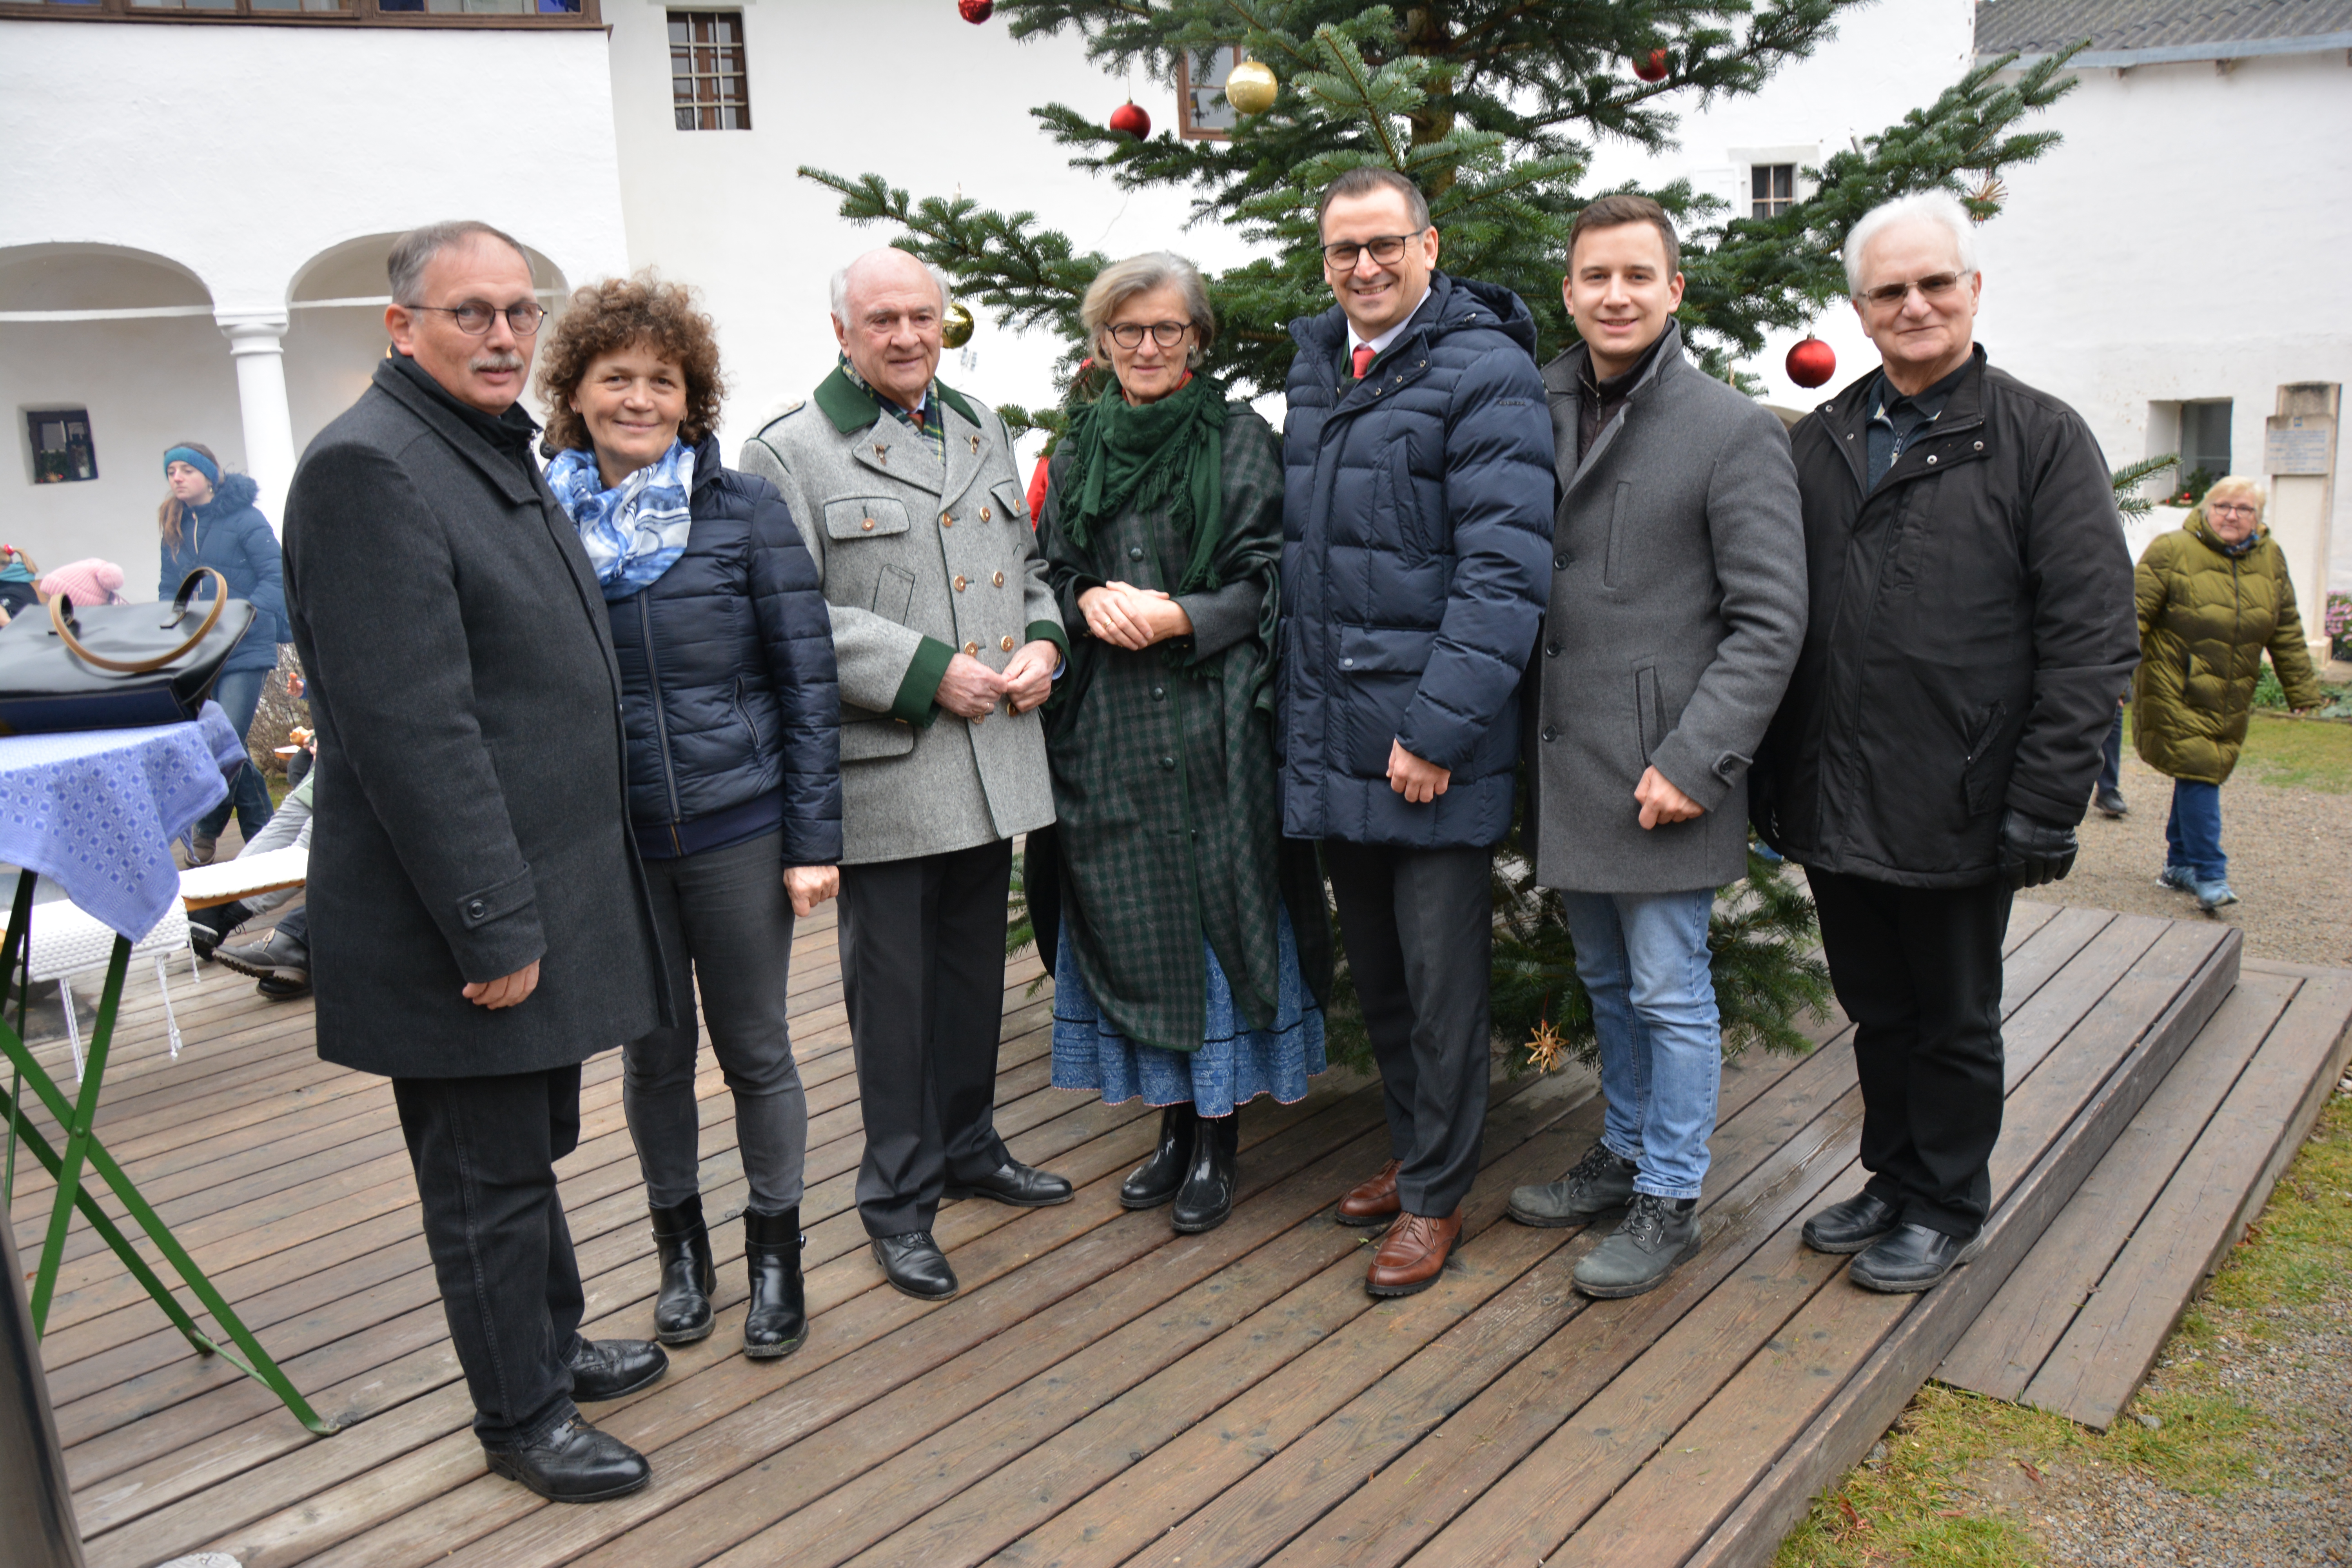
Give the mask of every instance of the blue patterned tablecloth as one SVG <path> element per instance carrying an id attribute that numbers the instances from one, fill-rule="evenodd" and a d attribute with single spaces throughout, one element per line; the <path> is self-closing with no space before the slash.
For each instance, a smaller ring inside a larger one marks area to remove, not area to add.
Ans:
<path id="1" fill-rule="evenodd" d="M 150 728 L 0 737 L 0 859 L 57 880 L 75 905 L 134 942 L 163 918 L 179 889 L 171 841 L 228 794 L 225 777 L 246 756 L 244 746 L 216 704 L 207 701 L 197 721 Z"/>

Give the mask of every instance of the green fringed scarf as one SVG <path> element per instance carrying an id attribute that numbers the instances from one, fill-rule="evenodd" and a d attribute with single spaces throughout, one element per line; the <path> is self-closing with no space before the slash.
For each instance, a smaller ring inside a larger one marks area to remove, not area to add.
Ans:
<path id="1" fill-rule="evenodd" d="M 1060 524 L 1075 545 L 1087 548 L 1097 528 L 1111 521 L 1130 501 L 1140 510 L 1170 498 L 1171 521 L 1191 544 L 1178 594 L 1219 588 L 1212 562 L 1222 534 L 1222 457 L 1227 410 L 1225 390 L 1219 382 L 1196 373 L 1181 389 L 1153 403 L 1134 406 L 1115 388 L 1073 413 L 1064 442 L 1072 455 L 1060 503 Z"/>

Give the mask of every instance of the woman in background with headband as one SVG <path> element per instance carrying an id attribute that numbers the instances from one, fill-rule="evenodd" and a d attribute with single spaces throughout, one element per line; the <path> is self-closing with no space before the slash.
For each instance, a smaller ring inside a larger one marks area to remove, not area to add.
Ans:
<path id="1" fill-rule="evenodd" d="M 245 474 L 226 474 L 211 449 L 190 441 L 167 448 L 163 465 L 169 491 L 157 514 L 162 542 L 158 600 L 172 599 L 186 574 L 203 567 L 218 571 L 227 583 L 229 596 L 252 602 L 257 613 L 254 626 L 224 663 L 212 694 L 241 737 L 251 727 L 265 681 L 277 666 L 278 644 L 292 640 L 283 603 L 280 542 L 254 502 L 258 487 Z M 232 781 L 230 797 L 191 828 L 190 863 L 208 864 L 232 809 L 246 840 L 250 843 L 273 815 L 270 798 L 260 773 L 248 763 Z M 208 583 L 195 597 L 212 597 Z"/>

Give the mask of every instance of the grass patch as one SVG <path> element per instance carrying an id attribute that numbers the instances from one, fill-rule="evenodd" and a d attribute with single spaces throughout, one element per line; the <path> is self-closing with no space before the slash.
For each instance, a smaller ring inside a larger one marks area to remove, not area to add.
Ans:
<path id="1" fill-rule="evenodd" d="M 2303 720 L 2257 711 L 2250 716 L 2248 735 L 2242 750 L 2239 774 L 2272 787 L 2303 789 L 2338 795 L 2352 793 L 2352 723 Z M 2126 707 L 2126 745 L 2131 744 L 2130 710 Z"/>
<path id="2" fill-rule="evenodd" d="M 2228 1338 L 2261 1342 L 2292 1331 L 2296 1311 L 2352 1297 L 2352 1099 L 2335 1094 L 2251 1230 L 2165 1346 L 2158 1388 L 2140 1394 L 2111 1432 L 2096 1434 L 2064 1418 L 1934 1384 L 1922 1390 L 1885 1439 L 1883 1456 L 1850 1472 L 1835 1489 L 1814 1500 L 1807 1518 L 1780 1546 L 1774 1568 L 1861 1568 L 1899 1563 L 1927 1568 L 2033 1568 L 2052 1561 L 2011 1502 L 2032 1505 L 2045 1483 L 2064 1486 L 2068 1472 L 2094 1467 L 2128 1468 L 2177 1492 L 2223 1496 L 2259 1479 L 2271 1418 L 2225 1389 L 2207 1356 Z"/>

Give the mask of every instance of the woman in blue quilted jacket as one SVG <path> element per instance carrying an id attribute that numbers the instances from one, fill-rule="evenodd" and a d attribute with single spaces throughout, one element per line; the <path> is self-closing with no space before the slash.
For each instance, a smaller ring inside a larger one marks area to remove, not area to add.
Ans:
<path id="1" fill-rule="evenodd" d="M 574 293 L 543 352 L 539 387 L 547 409 L 548 483 L 573 523 L 602 588 L 622 678 L 631 813 L 667 963 L 677 1022 L 625 1045 L 624 1107 L 643 1168 L 661 1272 L 654 1327 L 663 1343 L 696 1342 L 712 1332 L 715 1267 L 698 1182 L 697 993 L 736 1112 L 738 1142 L 750 1190 L 743 1216 L 751 1294 L 742 1332 L 746 1356 L 767 1360 L 796 1350 L 806 1335 L 799 1218 L 808 1116 L 785 1021 L 793 923 L 836 893 L 842 845 L 836 676 L 829 616 L 815 571 L 782 497 L 763 479 L 724 468 L 712 429 L 724 390 L 712 324 L 685 288 L 643 277 L 596 282 Z"/>
<path id="2" fill-rule="evenodd" d="M 162 552 L 157 599 L 170 602 L 186 574 L 200 568 L 216 569 L 227 583 L 229 596 L 252 602 L 257 613 L 253 626 L 225 661 L 211 694 L 241 738 L 251 727 L 265 682 L 277 667 L 278 646 L 292 640 L 284 604 L 279 540 L 255 503 L 258 487 L 249 476 L 226 472 L 209 447 L 185 441 L 167 448 L 163 461 L 168 492 L 157 513 Z M 251 843 L 273 816 L 270 799 L 260 773 L 248 763 L 231 782 L 230 795 L 190 830 L 190 863 L 203 865 L 214 858 L 218 836 L 234 809 L 245 841 Z M 213 591 L 208 585 L 196 596 L 209 600 Z"/>

